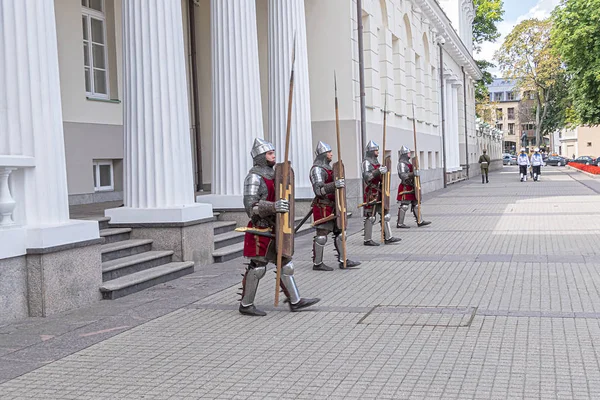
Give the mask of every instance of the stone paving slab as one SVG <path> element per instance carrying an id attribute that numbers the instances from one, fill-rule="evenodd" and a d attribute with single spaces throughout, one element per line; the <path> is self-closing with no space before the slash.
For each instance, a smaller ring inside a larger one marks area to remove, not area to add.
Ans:
<path id="1" fill-rule="evenodd" d="M 265 318 L 248 318 L 237 313 L 239 274 L 244 270 L 239 259 L 225 266 L 227 273 L 206 272 L 194 282 L 179 283 L 117 303 L 118 312 L 104 305 L 89 311 L 88 319 L 101 321 L 83 325 L 85 313 L 62 317 L 71 322 L 62 339 L 93 340 L 96 328 L 128 326 L 121 331 L 105 333 L 111 336 L 61 358 L 61 341 L 53 338 L 19 351 L 19 357 L 0 341 L 0 378 L 6 365 L 2 360 L 16 359 L 14 370 L 29 372 L 0 384 L 1 398 L 88 399 L 108 398 L 139 399 L 259 399 L 425 399 L 600 398 L 600 256 L 598 252 L 600 233 L 589 223 L 600 215 L 600 199 L 589 182 L 581 183 L 578 176 L 558 168 L 545 170 L 542 182 L 515 182 L 516 168 L 510 167 L 491 175 L 492 183 L 484 186 L 473 179 L 425 197 L 424 216 L 431 209 L 433 225 L 426 227 L 395 231 L 403 240 L 399 244 L 375 248 L 362 246 L 359 218 L 353 218 L 348 255 L 364 262 L 358 269 L 327 272 L 311 271 L 310 237 L 300 243 L 295 259 L 296 275 L 302 295 L 323 297 L 314 309 L 291 314 L 283 304 L 273 308 L 273 274 L 270 270 L 262 282 L 255 302 L 269 313 Z M 21 333 L 25 341 L 45 331 L 44 322 L 34 321 L 29 325 L 0 327 L 0 336 Z M 471 207 L 474 217 L 452 215 L 453 205 L 464 213 Z M 544 230 L 553 221 L 563 227 L 555 234 Z M 334 263 L 331 242 L 326 249 L 327 262 Z M 60 316 L 50 327 L 60 335 Z M 477 220 L 491 226 L 481 231 Z M 211 281 L 211 291 L 202 289 Z M 142 322 L 132 325 L 133 316 Z M 226 282 L 219 290 L 217 281 Z"/>

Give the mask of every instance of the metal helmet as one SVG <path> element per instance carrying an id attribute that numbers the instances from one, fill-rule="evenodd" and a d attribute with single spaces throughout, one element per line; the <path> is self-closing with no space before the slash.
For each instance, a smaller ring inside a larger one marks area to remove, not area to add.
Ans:
<path id="1" fill-rule="evenodd" d="M 275 148 L 273 144 L 265 140 L 260 138 L 256 138 L 253 144 L 252 151 L 251 149 L 251 154 L 252 158 L 256 158 L 259 155 L 275 150 Z"/>
<path id="2" fill-rule="evenodd" d="M 366 148 L 366 152 L 370 152 L 374 151 L 379 150 L 379 145 L 373 141 L 371 140 L 370 140 L 367 145 Z"/>
<path id="3" fill-rule="evenodd" d="M 325 153 L 332 151 L 331 147 L 327 144 L 321 141 L 319 141 L 315 151 L 315 155 L 318 156 Z"/>
<path id="4" fill-rule="evenodd" d="M 403 155 L 411 153 L 411 151 L 408 147 L 404 146 L 402 146 L 400 150 L 400 155 Z"/>

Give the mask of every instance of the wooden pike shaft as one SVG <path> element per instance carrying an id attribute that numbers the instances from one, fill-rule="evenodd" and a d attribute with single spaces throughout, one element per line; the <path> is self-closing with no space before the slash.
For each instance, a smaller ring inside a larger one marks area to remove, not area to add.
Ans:
<path id="1" fill-rule="evenodd" d="M 417 138 L 416 121 L 414 107 L 414 103 L 412 104 L 413 120 L 413 125 L 414 147 L 414 170 L 419 171 L 419 163 L 417 145 Z M 414 176 L 415 186 L 415 198 L 416 196 L 418 206 L 417 211 L 417 219 L 418 219 L 417 223 L 421 223 L 421 209 L 420 204 L 421 206 L 420 176 Z"/>
<path id="2" fill-rule="evenodd" d="M 387 184 L 388 172 L 381 175 L 381 189 L 382 199 L 380 213 L 381 211 L 381 242 L 384 243 L 385 239 L 385 213 L 384 206 L 385 202 L 383 197 L 386 196 L 386 188 Z M 385 97 L 384 107 L 383 126 L 382 166 L 386 164 L 386 131 L 387 109 L 387 91 Z"/>
<path id="3" fill-rule="evenodd" d="M 341 148 L 341 139 L 340 130 L 339 113 L 337 91 L 337 81 L 335 71 L 334 72 L 334 78 L 335 100 L 336 131 L 337 141 L 338 160 L 340 168 L 340 179 L 345 179 L 345 171 L 341 170 L 342 163 Z M 341 219 L 342 241 L 342 250 L 343 268 L 347 268 L 347 259 L 346 236 L 346 215 L 341 215 L 340 221 Z M 337 189 L 339 195 L 343 194 L 343 189 Z"/>
<path id="4" fill-rule="evenodd" d="M 287 119 L 286 133 L 285 156 L 283 165 L 282 178 L 284 191 L 286 191 L 289 184 L 289 170 L 290 166 L 289 161 L 289 153 L 291 130 L 292 108 L 294 81 L 294 70 L 295 52 L 296 40 L 294 35 L 294 40 L 292 58 L 292 64 L 289 85 L 288 110 Z M 274 306 L 277 307 L 279 302 L 279 296 L 281 280 L 281 275 L 283 252 L 283 230 L 279 230 L 277 233 L 277 255 L 276 278 L 276 282 Z M 279 213 L 277 217 L 280 222 L 279 226 L 283 226 L 284 215 Z"/>

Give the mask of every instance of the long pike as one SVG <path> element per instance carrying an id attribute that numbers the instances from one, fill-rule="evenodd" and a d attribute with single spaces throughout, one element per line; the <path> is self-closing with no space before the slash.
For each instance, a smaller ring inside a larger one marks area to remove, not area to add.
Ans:
<path id="1" fill-rule="evenodd" d="M 420 177 L 415 174 L 414 179 L 415 185 L 414 189 L 418 207 L 417 210 L 417 219 L 418 219 L 417 223 L 421 223 L 421 188 Z M 419 166 L 417 144 L 416 117 L 415 116 L 414 103 L 412 103 L 413 121 L 414 148 L 414 169 L 418 174 Z"/>
<path id="2" fill-rule="evenodd" d="M 291 69 L 289 84 L 288 111 L 286 132 L 285 155 L 282 174 L 282 182 L 284 190 L 287 191 L 289 180 L 290 170 L 289 153 L 291 130 L 292 108 L 294 81 L 294 68 L 296 45 L 296 39 L 294 35 Z M 283 251 L 283 230 L 281 229 L 276 233 L 277 237 L 277 257 L 276 282 L 274 306 L 277 307 L 279 302 L 279 298 Z M 283 214 L 278 214 L 279 226 L 283 227 L 284 216 Z"/>
<path id="3" fill-rule="evenodd" d="M 346 211 L 345 191 L 342 187 L 336 190 L 336 207 L 340 217 L 341 226 L 339 227 L 342 231 L 342 250 L 343 268 L 347 268 L 347 258 L 346 235 L 347 218 Z M 341 151 L 340 127 L 338 102 L 337 91 L 337 78 L 334 70 L 335 109 L 336 123 L 337 149 L 338 151 L 338 172 L 340 176 L 334 178 L 336 179 L 345 179 L 345 172 L 342 160 Z"/>

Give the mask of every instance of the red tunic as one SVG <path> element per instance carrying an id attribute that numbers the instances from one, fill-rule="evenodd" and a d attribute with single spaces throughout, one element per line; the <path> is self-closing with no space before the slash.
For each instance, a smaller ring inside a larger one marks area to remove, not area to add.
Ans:
<path id="1" fill-rule="evenodd" d="M 407 185 L 400 183 L 398 189 L 397 201 L 414 201 L 417 199 L 416 198 L 413 186 Z M 407 164 L 410 172 L 413 172 L 413 168 L 412 164 Z M 408 193 L 405 192 L 410 192 Z"/>
<path id="2" fill-rule="evenodd" d="M 365 190 L 363 196 L 363 201 L 366 203 L 370 203 L 376 201 L 381 201 L 381 174 L 379 176 L 373 179 L 369 184 L 365 185 Z M 380 164 L 372 164 L 375 170 L 380 169 Z M 366 210 L 371 210 L 373 205 L 365 205 L 364 208 Z"/>
<path id="3" fill-rule="evenodd" d="M 314 221 L 316 221 L 329 216 L 333 214 L 334 210 L 333 206 L 335 203 L 335 193 L 326 195 L 326 200 L 320 197 L 316 198 L 313 204 L 313 215 Z M 333 170 L 325 170 L 327 173 L 327 178 L 325 181 L 326 184 L 334 181 L 333 174 Z"/>
<path id="4" fill-rule="evenodd" d="M 246 233 L 245 235 L 243 256 L 250 258 L 260 256 L 264 256 L 267 254 L 267 250 L 270 244 L 273 239 L 265 236 L 256 235 L 251 233 Z M 270 180 L 263 177 L 262 178 L 266 185 L 268 190 L 268 194 L 265 200 L 268 201 L 275 202 L 275 193 L 274 180 Z M 253 228 L 253 224 L 250 220 L 247 226 L 249 228 Z M 271 226 L 270 233 L 274 235 L 274 227 Z"/>

